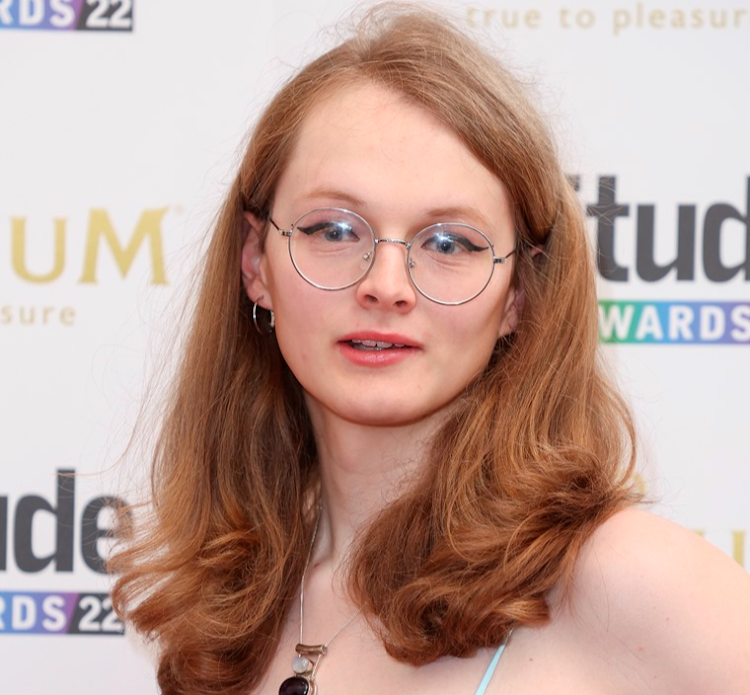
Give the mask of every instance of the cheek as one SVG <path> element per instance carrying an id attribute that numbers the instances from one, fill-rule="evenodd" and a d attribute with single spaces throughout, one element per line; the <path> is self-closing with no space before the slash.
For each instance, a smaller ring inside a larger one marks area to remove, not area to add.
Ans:
<path id="1" fill-rule="evenodd" d="M 449 307 L 439 320 L 436 316 L 432 323 L 434 330 L 433 339 L 442 345 L 444 368 L 449 371 L 444 375 L 446 379 L 455 379 L 468 382 L 484 370 L 491 358 L 497 342 L 500 323 L 502 316 L 498 317 L 498 309 L 488 305 L 471 307 L 470 303 L 459 307 Z"/>
<path id="2" fill-rule="evenodd" d="M 457 311 L 455 315 L 453 329 L 458 334 L 465 334 L 468 338 L 471 334 L 478 340 L 483 343 L 489 342 L 494 344 L 499 336 L 499 332 L 504 321 L 507 293 L 497 288 L 491 293 L 492 285 L 485 292 L 467 304 L 456 307 Z"/>
<path id="3" fill-rule="evenodd" d="M 305 375 L 317 365 L 321 365 L 325 355 L 324 349 L 333 342 L 336 308 L 331 300 L 336 298 L 309 285 L 292 270 L 294 274 L 276 278 L 274 301 L 277 343 L 284 359 L 299 381 L 304 384 L 306 380 Z"/>
<path id="4" fill-rule="evenodd" d="M 275 303 L 276 337 L 280 349 L 285 359 L 290 366 L 298 359 L 306 359 L 310 356 L 312 331 L 316 323 L 311 304 L 300 298 L 297 302 L 284 297 Z"/>
<path id="5" fill-rule="evenodd" d="M 310 325 L 313 321 L 312 302 L 305 291 L 307 285 L 291 266 L 285 247 L 269 249 L 263 261 L 263 273 L 267 293 L 274 312 L 276 341 L 285 360 L 292 368 L 301 359 L 305 359 L 308 355 L 307 348 Z"/>
<path id="6" fill-rule="evenodd" d="M 463 337 L 462 347 L 480 370 L 484 368 L 490 360 L 502 332 L 504 317 L 504 303 L 493 303 L 474 313 L 463 322 L 463 326 L 454 328 L 455 334 Z"/>

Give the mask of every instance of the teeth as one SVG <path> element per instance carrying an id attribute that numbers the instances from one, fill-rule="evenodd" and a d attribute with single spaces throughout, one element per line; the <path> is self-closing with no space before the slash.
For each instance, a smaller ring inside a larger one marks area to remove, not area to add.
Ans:
<path id="1" fill-rule="evenodd" d="M 363 347 L 373 349 L 386 349 L 394 347 L 398 348 L 402 348 L 406 345 L 402 344 L 396 344 L 388 342 L 371 340 L 352 339 L 350 342 L 355 345 L 360 345 Z"/>

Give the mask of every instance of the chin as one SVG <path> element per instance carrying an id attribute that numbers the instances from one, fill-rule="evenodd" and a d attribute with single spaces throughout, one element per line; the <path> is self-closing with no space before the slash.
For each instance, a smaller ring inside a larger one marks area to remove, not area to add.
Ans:
<path id="1" fill-rule="evenodd" d="M 429 426 L 427 427 L 436 427 L 442 422 L 450 411 L 454 401 L 436 407 L 423 410 L 415 410 L 412 403 L 409 407 L 403 408 L 395 407 L 391 404 L 373 405 L 364 410 L 353 407 L 340 413 L 340 417 L 350 422 L 364 426 L 390 428 Z"/>

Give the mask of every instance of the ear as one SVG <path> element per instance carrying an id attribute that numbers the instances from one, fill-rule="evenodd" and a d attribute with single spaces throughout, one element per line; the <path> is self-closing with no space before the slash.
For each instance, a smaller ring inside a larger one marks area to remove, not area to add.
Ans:
<path id="1" fill-rule="evenodd" d="M 261 247 L 261 242 L 266 222 L 251 212 L 244 212 L 243 217 L 245 239 L 242 250 L 241 261 L 241 270 L 243 281 L 247 295 L 252 302 L 256 302 L 265 309 L 271 310 L 273 307 L 266 279 L 265 262 L 265 254 Z"/>
<path id="2" fill-rule="evenodd" d="M 506 300 L 505 311 L 498 336 L 500 338 L 507 336 L 515 331 L 523 311 L 525 300 L 525 294 L 522 287 L 511 286 L 508 291 L 508 296 Z M 543 245 L 536 245 L 530 248 L 531 257 L 535 259 L 545 252 Z"/>
<path id="3" fill-rule="evenodd" d="M 503 317 L 498 334 L 498 339 L 502 338 L 514 332 L 516 329 L 522 312 L 524 300 L 524 294 L 522 289 L 517 287 L 511 286 L 508 290 Z"/>

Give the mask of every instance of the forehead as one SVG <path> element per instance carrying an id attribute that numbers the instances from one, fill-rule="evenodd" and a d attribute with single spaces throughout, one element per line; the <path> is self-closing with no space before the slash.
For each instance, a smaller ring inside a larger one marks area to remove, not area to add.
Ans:
<path id="1" fill-rule="evenodd" d="M 347 197 L 359 204 L 360 212 L 367 213 L 369 208 L 380 209 L 386 204 L 389 210 L 402 212 L 416 208 L 455 207 L 464 206 L 487 209 L 488 216 L 497 216 L 499 210 L 507 214 L 508 204 L 504 186 L 469 150 L 456 134 L 431 113 L 396 92 L 371 84 L 342 87 L 322 98 L 304 120 L 294 149 L 277 188 L 277 200 L 290 202 L 298 214 L 311 205 L 334 203 L 348 204 Z M 345 194 L 340 201 L 337 194 Z"/>

